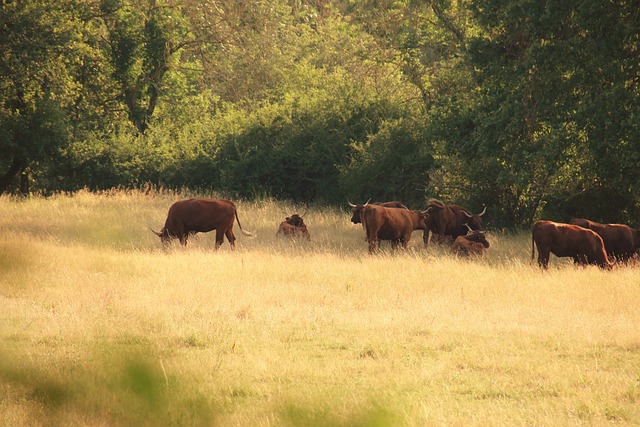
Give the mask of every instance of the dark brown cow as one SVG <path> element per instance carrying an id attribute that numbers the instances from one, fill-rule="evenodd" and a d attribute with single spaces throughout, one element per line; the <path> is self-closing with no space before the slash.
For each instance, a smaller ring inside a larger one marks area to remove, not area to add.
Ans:
<path id="1" fill-rule="evenodd" d="M 304 214 L 301 216 L 297 214 L 292 215 L 287 217 L 280 225 L 276 235 L 280 236 L 297 237 L 299 236 L 304 237 L 310 240 L 310 234 L 307 227 L 304 223 L 303 218 Z"/>
<path id="2" fill-rule="evenodd" d="M 458 236 L 452 244 L 451 247 L 454 252 L 460 255 L 479 255 L 483 256 L 490 245 L 486 238 L 485 232 L 474 230 L 470 234 L 463 236 Z"/>
<path id="3" fill-rule="evenodd" d="M 607 256 L 602 238 L 593 231 L 576 225 L 552 222 L 552 221 L 541 220 L 534 223 L 532 229 L 532 262 L 535 255 L 534 243 L 538 250 L 538 264 L 544 268 L 548 268 L 550 252 L 559 257 L 572 257 L 575 263 L 584 265 L 595 264 L 602 268 L 610 269 L 612 265 Z"/>
<path id="4" fill-rule="evenodd" d="M 608 257 L 620 261 L 625 262 L 632 258 L 634 254 L 640 249 L 640 230 L 632 228 L 623 224 L 604 224 L 581 218 L 574 218 L 570 220 L 570 224 L 577 225 L 594 231 L 602 237 Z"/>
<path id="5" fill-rule="evenodd" d="M 432 241 L 442 242 L 448 240 L 447 237 L 454 241 L 457 237 L 466 235 L 468 230 L 467 226 L 472 230 L 483 230 L 482 217 L 486 212 L 486 206 L 480 214 L 472 214 L 471 212 L 459 205 L 447 205 L 436 199 L 432 199 L 428 201 L 427 210 L 429 214 L 429 218 L 428 222 L 429 230 L 425 231 L 425 246 L 428 242 L 428 231 L 433 233 Z"/>
<path id="6" fill-rule="evenodd" d="M 427 213 L 419 211 L 412 211 L 407 209 L 397 208 L 389 208 L 378 205 L 370 204 L 363 207 L 361 215 L 363 227 L 365 231 L 367 240 L 369 244 L 369 253 L 374 254 L 379 248 L 380 241 L 385 240 L 391 241 L 392 248 L 396 248 L 400 243 L 405 249 L 410 239 L 412 232 L 419 229 L 425 230 L 426 226 L 425 218 Z"/>
<path id="7" fill-rule="evenodd" d="M 244 235 L 253 236 L 253 233 L 244 230 L 239 221 L 235 204 L 227 200 L 201 199 L 189 199 L 176 202 L 170 207 L 164 226 L 159 233 L 151 229 L 161 240 L 163 244 L 168 244 L 172 238 L 178 238 L 181 244 L 186 246 L 188 237 L 191 234 L 216 230 L 215 248 L 217 249 L 223 244 L 225 234 L 232 249 L 235 247 L 234 241 L 236 240 L 233 231 L 234 217 Z"/>

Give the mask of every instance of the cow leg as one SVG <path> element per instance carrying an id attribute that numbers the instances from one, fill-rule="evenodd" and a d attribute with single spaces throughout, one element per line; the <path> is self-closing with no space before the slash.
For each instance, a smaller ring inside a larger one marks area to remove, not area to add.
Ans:
<path id="1" fill-rule="evenodd" d="M 538 265 L 544 269 L 548 269 L 548 268 L 550 253 L 549 251 L 540 251 L 540 248 L 538 248 L 538 254 L 539 252 L 538 261 Z"/>
<path id="2" fill-rule="evenodd" d="M 591 263 L 589 258 L 587 255 L 583 254 L 580 254 L 574 257 L 574 264 L 585 266 Z"/>
<path id="3" fill-rule="evenodd" d="M 370 254 L 374 254 L 378 251 L 380 242 L 377 240 L 372 238 L 368 240 L 369 244 L 369 252 Z"/>
<path id="4" fill-rule="evenodd" d="M 186 247 L 188 242 L 188 234 L 184 234 L 179 236 L 179 240 L 181 245 Z"/>
<path id="5" fill-rule="evenodd" d="M 402 247 L 406 250 L 408 248 L 408 244 L 410 240 L 412 233 L 413 232 L 408 232 L 410 233 L 406 233 L 401 240 Z"/>
<path id="6" fill-rule="evenodd" d="M 223 230 L 219 229 L 216 230 L 215 246 L 215 250 L 219 250 L 217 249 L 222 245 L 224 241 L 224 237 L 225 233 Z"/>
<path id="7" fill-rule="evenodd" d="M 235 249 L 235 241 L 236 239 L 232 229 L 228 229 L 225 234 L 226 235 L 230 245 L 231 249 Z"/>

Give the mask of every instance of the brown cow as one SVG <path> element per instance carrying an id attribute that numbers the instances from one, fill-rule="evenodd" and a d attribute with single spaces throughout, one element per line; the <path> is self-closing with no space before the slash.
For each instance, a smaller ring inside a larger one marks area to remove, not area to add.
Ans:
<path id="1" fill-rule="evenodd" d="M 352 215 L 351 222 L 355 224 L 361 223 L 361 214 L 364 207 L 368 205 L 371 199 L 369 199 L 364 205 L 360 204 L 356 205 L 348 201 L 349 206 L 352 208 Z M 408 209 L 404 204 L 398 201 L 392 201 L 388 202 L 374 202 L 370 204 L 375 205 L 391 208 L 399 208 Z"/>
<path id="2" fill-rule="evenodd" d="M 370 198 L 364 205 L 360 204 L 356 205 L 348 201 L 349 206 L 352 208 L 352 213 L 351 222 L 355 224 L 361 223 L 361 213 L 364 206 L 369 205 Z M 389 208 L 408 209 L 402 202 L 398 201 L 391 201 L 387 202 L 374 202 L 370 204 L 375 205 L 386 207 Z M 429 229 L 428 224 L 429 218 L 428 213 L 426 216 L 427 226 L 424 230 L 423 235 L 423 240 L 426 246 L 428 240 L 429 234 Z"/>
<path id="3" fill-rule="evenodd" d="M 216 230 L 215 250 L 222 246 L 225 234 L 232 249 L 236 247 L 234 243 L 236 239 L 233 232 L 234 216 L 242 233 L 247 236 L 253 236 L 253 233 L 244 230 L 239 221 L 235 204 L 227 200 L 201 199 L 189 199 L 176 202 L 170 207 L 164 226 L 159 233 L 153 230 L 150 231 L 159 236 L 163 244 L 168 244 L 172 238 L 178 238 L 183 247 L 187 245 L 188 236 L 195 233 Z"/>
<path id="4" fill-rule="evenodd" d="M 310 241 L 310 234 L 307 227 L 303 220 L 304 213 L 301 217 L 297 213 L 287 217 L 279 226 L 279 228 L 276 234 L 278 236 L 284 236 L 295 237 L 300 236 L 304 237 Z"/>
<path id="5" fill-rule="evenodd" d="M 640 249 L 640 230 L 632 228 L 623 224 L 604 224 L 581 218 L 574 218 L 570 220 L 570 224 L 577 225 L 594 231 L 602 237 L 608 257 L 620 261 L 625 262 L 631 259 L 636 252 Z"/>
<path id="6" fill-rule="evenodd" d="M 400 244 L 406 249 L 412 232 L 419 229 L 425 230 L 426 226 L 425 218 L 427 213 L 419 211 L 412 211 L 407 209 L 389 208 L 378 205 L 370 204 L 366 204 L 363 209 L 361 215 L 363 227 L 365 231 L 367 240 L 369 244 L 369 253 L 374 254 L 379 248 L 380 241 L 385 240 L 390 240 L 394 249 Z"/>
<path id="7" fill-rule="evenodd" d="M 480 214 L 473 214 L 465 208 L 459 205 L 447 205 L 436 199 L 430 199 L 427 206 L 427 211 L 429 214 L 429 220 L 428 222 L 429 230 L 425 232 L 425 246 L 428 242 L 428 231 L 433 233 L 432 241 L 441 242 L 449 240 L 447 237 L 454 241 L 457 237 L 466 235 L 468 230 L 467 226 L 472 230 L 483 230 L 482 217 L 486 212 L 486 206 Z"/>
<path id="8" fill-rule="evenodd" d="M 486 236 L 484 232 L 473 230 L 470 234 L 463 236 L 458 236 L 450 247 L 456 253 L 460 255 L 478 255 L 482 256 L 486 253 L 486 249 L 490 247 L 490 243 L 486 240 Z"/>
<path id="9" fill-rule="evenodd" d="M 534 223 L 532 229 L 532 255 L 531 260 L 533 261 L 535 254 L 534 241 L 538 251 L 538 264 L 544 268 L 548 268 L 550 252 L 559 257 L 572 257 L 575 263 L 584 265 L 595 264 L 602 268 L 610 269 L 612 265 L 607 256 L 602 238 L 594 231 L 570 224 L 559 223 L 543 220 Z"/>

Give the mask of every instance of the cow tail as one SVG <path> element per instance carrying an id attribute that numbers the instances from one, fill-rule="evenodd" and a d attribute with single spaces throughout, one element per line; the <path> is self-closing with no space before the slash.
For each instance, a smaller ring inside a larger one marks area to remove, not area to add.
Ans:
<path id="1" fill-rule="evenodd" d="M 234 206 L 235 217 L 239 227 L 242 233 L 246 236 L 254 237 L 255 235 L 254 233 L 247 231 L 245 231 L 242 227 L 238 217 L 237 210 Z"/>

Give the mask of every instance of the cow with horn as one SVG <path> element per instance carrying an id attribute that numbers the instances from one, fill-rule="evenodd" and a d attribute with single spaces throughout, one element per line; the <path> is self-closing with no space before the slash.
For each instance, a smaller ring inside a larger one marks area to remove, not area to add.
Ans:
<path id="1" fill-rule="evenodd" d="M 183 246 L 187 245 L 188 236 L 195 233 L 216 230 L 215 247 L 216 251 L 222 245 L 226 236 L 232 249 L 235 248 L 235 236 L 233 232 L 234 219 L 236 220 L 242 233 L 247 236 L 254 236 L 254 234 L 243 229 L 239 221 L 236 207 L 233 202 L 226 200 L 194 198 L 175 202 L 170 208 L 163 228 L 158 232 L 151 229 L 161 240 L 164 245 L 168 244 L 173 238 L 177 238 Z"/>
<path id="2" fill-rule="evenodd" d="M 474 255 L 485 256 L 486 250 L 490 245 L 486 238 L 485 231 L 474 230 L 465 224 L 470 234 L 457 237 L 452 244 L 451 248 L 457 255 L 468 255 L 466 256 Z"/>
<path id="3" fill-rule="evenodd" d="M 439 242 L 450 241 L 455 241 L 456 237 L 467 235 L 468 229 L 475 230 L 483 230 L 482 216 L 486 213 L 486 205 L 481 213 L 475 215 L 467 209 L 459 205 L 452 204 L 448 205 L 436 199 L 430 199 L 427 205 L 427 211 L 429 215 L 429 220 L 428 222 L 429 230 L 433 235 L 432 239 Z M 427 232 L 425 232 L 425 246 L 428 242 Z"/>
<path id="4" fill-rule="evenodd" d="M 393 249 L 400 245 L 404 248 L 406 248 L 410 239 L 411 235 L 414 230 L 426 230 L 426 212 L 420 211 L 412 211 L 402 205 L 402 207 L 386 207 L 379 204 L 370 204 L 368 202 L 361 206 L 354 205 L 349 202 L 350 206 L 355 210 L 360 209 L 359 219 L 363 226 L 369 246 L 369 253 L 372 254 L 379 250 L 380 242 L 384 240 L 390 241 Z M 353 217 L 352 222 L 357 223 Z"/>

